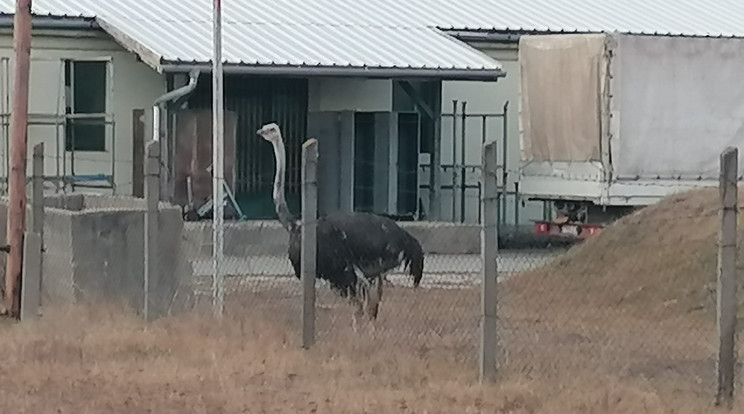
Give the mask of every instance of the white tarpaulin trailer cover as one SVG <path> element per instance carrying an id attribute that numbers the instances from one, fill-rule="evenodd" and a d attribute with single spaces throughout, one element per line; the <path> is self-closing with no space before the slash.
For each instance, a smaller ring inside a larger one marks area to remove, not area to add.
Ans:
<path id="1" fill-rule="evenodd" d="M 611 67 L 613 78 L 612 93 L 615 103 L 614 122 L 618 122 L 619 139 L 610 139 L 614 173 L 618 179 L 641 177 L 718 179 L 720 152 L 729 145 L 742 146 L 744 142 L 744 39 L 631 36 L 617 36 L 617 49 Z"/>
<path id="2" fill-rule="evenodd" d="M 522 138 L 523 162 L 543 164 L 597 164 L 610 171 L 613 181 L 640 180 L 716 180 L 718 173 L 720 152 L 727 146 L 744 146 L 744 39 L 647 36 L 612 34 L 579 34 L 570 35 L 526 36 L 520 40 L 520 62 L 522 73 Z M 611 152 L 603 156 L 602 152 L 608 145 Z"/>
<path id="3" fill-rule="evenodd" d="M 519 59 L 522 76 L 521 92 L 522 96 L 521 107 L 523 159 L 527 161 L 600 161 L 600 114 L 598 110 L 602 102 L 603 87 L 599 84 L 603 74 L 605 43 L 605 35 L 561 35 L 557 36 L 525 36 L 520 42 Z"/>

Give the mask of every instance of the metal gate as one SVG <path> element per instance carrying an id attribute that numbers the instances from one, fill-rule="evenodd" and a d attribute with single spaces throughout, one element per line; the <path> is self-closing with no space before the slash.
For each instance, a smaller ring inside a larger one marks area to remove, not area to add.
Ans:
<path id="1" fill-rule="evenodd" d="M 237 112 L 236 172 L 235 191 L 237 200 L 247 218 L 254 219 L 271 219 L 275 217 L 274 208 L 270 197 L 274 173 L 274 157 L 272 147 L 255 133 L 264 123 L 275 122 L 281 126 L 287 152 L 286 197 L 291 211 L 299 211 L 300 191 L 301 146 L 307 135 L 308 91 L 308 81 L 304 79 L 282 79 L 265 77 L 229 75 L 225 79 L 225 109 Z M 191 108 L 211 108 L 211 82 L 205 78 L 199 85 L 190 99 L 189 104 Z"/>
<path id="2" fill-rule="evenodd" d="M 481 195 L 480 174 L 481 164 L 480 156 L 483 143 L 487 141 L 498 141 L 500 156 L 499 170 L 501 173 L 499 179 L 499 224 L 507 222 L 506 205 L 510 198 L 514 203 L 514 223 L 519 223 L 519 191 L 517 182 L 511 190 L 508 185 L 510 171 L 516 171 L 518 166 L 509 165 L 509 151 L 508 120 L 509 102 L 505 102 L 500 113 L 467 113 L 467 101 L 452 100 L 452 112 L 440 113 L 441 137 L 441 186 L 440 190 L 441 210 L 441 219 L 464 223 L 479 223 L 481 219 L 480 199 Z M 423 200 L 429 199 L 423 194 L 429 191 L 428 179 L 431 163 L 420 163 L 420 174 L 425 184 L 420 185 Z"/>

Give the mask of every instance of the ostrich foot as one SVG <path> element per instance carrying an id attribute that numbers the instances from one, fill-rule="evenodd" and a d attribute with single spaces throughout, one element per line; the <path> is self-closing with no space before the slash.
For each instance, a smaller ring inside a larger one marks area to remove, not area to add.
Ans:
<path id="1" fill-rule="evenodd" d="M 394 287 L 393 281 L 392 283 L 388 278 L 388 275 L 386 275 L 382 277 L 383 281 L 383 285 L 390 287 Z"/>
<path id="2" fill-rule="evenodd" d="M 373 337 L 376 337 L 377 329 L 376 319 L 369 319 L 367 322 L 367 326 L 369 331 L 372 333 Z"/>
<path id="3" fill-rule="evenodd" d="M 360 301 L 356 300 L 354 302 L 355 310 L 352 316 L 352 328 L 355 333 L 359 333 L 359 321 L 364 315 L 363 305 Z"/>

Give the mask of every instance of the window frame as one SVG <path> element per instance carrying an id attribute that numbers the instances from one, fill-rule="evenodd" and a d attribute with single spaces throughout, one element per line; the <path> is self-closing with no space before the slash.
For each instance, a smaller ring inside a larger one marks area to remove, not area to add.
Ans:
<path id="1" fill-rule="evenodd" d="M 63 143 L 65 153 L 70 154 L 78 152 L 97 154 L 104 154 L 111 150 L 109 141 L 110 131 L 109 133 L 111 99 L 113 84 L 113 70 L 112 57 L 86 57 L 62 58 L 62 70 L 63 86 L 65 93 L 63 105 L 64 123 L 64 139 Z M 104 105 L 104 112 L 100 113 L 75 113 L 75 68 L 76 64 L 81 62 L 86 63 L 101 63 L 105 66 Z M 103 141 L 101 147 L 94 149 L 84 148 L 82 149 L 78 147 L 79 144 L 73 146 L 71 135 L 73 132 L 72 124 L 77 120 L 83 119 L 90 119 L 103 123 Z M 69 85 L 67 85 L 68 81 L 68 76 L 67 69 L 69 63 Z"/>

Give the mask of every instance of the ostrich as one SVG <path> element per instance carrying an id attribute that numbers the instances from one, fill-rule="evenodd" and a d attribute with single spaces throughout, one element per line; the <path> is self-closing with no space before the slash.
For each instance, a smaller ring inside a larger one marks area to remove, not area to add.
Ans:
<path id="1" fill-rule="evenodd" d="M 333 291 L 352 302 L 356 308 L 353 321 L 355 331 L 358 317 L 364 314 L 362 302 L 366 303 L 369 321 L 374 321 L 377 317 L 382 294 L 383 274 L 402 265 L 406 267 L 413 279 L 414 289 L 419 286 L 423 273 L 423 250 L 418 240 L 390 219 L 371 213 L 344 213 L 338 212 L 319 217 L 317 224 L 317 252 L 316 273 L 319 278 L 328 281 Z M 273 199 L 279 221 L 289 233 L 288 255 L 296 277 L 300 279 L 301 222 L 290 213 L 284 197 L 284 182 L 286 158 L 284 145 L 279 125 L 270 122 L 256 132 L 273 145 L 276 162 L 276 167 L 273 192 Z"/>

